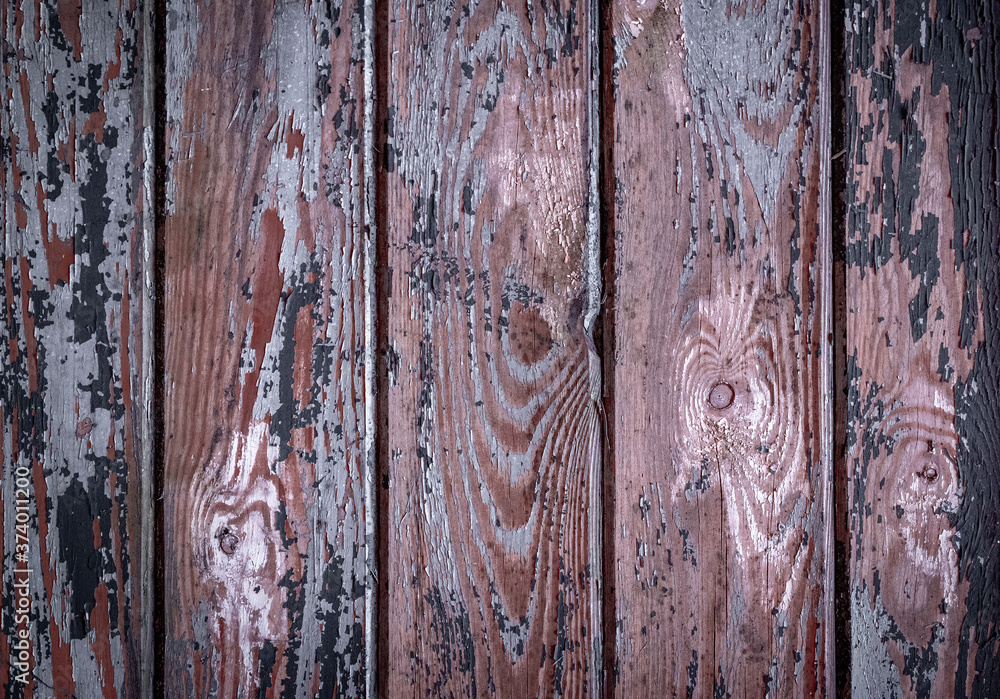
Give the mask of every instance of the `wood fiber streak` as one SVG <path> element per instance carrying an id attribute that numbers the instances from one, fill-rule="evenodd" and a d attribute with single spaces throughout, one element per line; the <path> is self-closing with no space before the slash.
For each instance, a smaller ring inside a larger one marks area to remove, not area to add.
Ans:
<path id="1" fill-rule="evenodd" d="M 364 303 L 361 158 L 362 30 L 360 8 L 330 3 L 169 0 L 167 4 L 167 163 L 165 243 L 165 462 L 166 692 L 167 696 L 351 697 L 363 694 L 365 558 L 363 493 L 364 365 Z"/>
<path id="2" fill-rule="evenodd" d="M 0 642 L 0 692 L 10 697 L 140 697 L 140 628 L 149 601 L 141 598 L 140 544 L 140 468 L 151 445 L 143 442 L 149 395 L 141 357 L 149 345 L 141 308 L 146 295 L 142 227 L 143 194 L 141 14 L 134 2 L 81 3 L 23 1 L 0 4 L 3 64 L 0 80 L 0 213 L 4 231 L 0 247 L 0 340 L 0 379 L 2 555 Z M 19 667 L 22 641 L 30 658 Z"/>
<path id="3" fill-rule="evenodd" d="M 388 696 L 595 696 L 599 691 L 600 615 L 594 603 L 600 560 L 590 560 L 595 515 L 591 487 L 600 454 L 599 369 L 584 319 L 588 308 L 587 243 L 590 79 L 587 6 L 564 2 L 533 4 L 487 2 L 455 8 L 445 3 L 395 3 L 388 9 L 388 91 L 382 150 L 388 226 L 388 471 L 385 515 L 388 519 Z"/>
<path id="4" fill-rule="evenodd" d="M 615 696 L 812 697 L 828 692 L 828 625 L 832 623 L 827 586 L 830 486 L 830 244 L 826 187 L 828 161 L 827 29 L 823 2 L 672 2 L 613 4 L 612 142 L 614 283 L 612 290 L 614 354 L 605 360 L 614 377 L 614 523 L 607 546 L 614 547 L 617 654 L 610 674 Z"/>
<path id="5" fill-rule="evenodd" d="M 851 589 L 852 687 L 854 697 L 993 697 L 1000 682 L 1000 643 L 995 633 L 1000 601 L 999 509 L 1000 505 L 1000 318 L 998 314 L 1000 247 L 997 156 L 997 28 L 993 3 L 881 2 L 848 6 L 846 19 L 847 141 L 847 450 Z"/>

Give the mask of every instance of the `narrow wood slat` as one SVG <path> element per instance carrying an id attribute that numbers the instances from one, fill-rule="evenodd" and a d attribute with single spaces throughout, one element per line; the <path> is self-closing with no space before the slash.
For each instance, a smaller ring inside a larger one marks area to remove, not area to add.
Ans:
<path id="1" fill-rule="evenodd" d="M 600 454 L 598 411 L 599 370 L 585 318 L 590 309 L 588 214 L 590 179 L 590 18 L 587 3 L 487 3 L 457 7 L 442 3 L 393 2 L 382 19 L 388 33 L 382 63 L 387 69 L 383 156 L 388 275 L 387 486 L 384 511 L 388 565 L 385 696 L 595 696 L 599 691 L 600 614 L 596 596 L 600 562 L 594 555 L 600 504 L 593 495 Z"/>
<path id="2" fill-rule="evenodd" d="M 166 17 L 167 211 L 164 234 L 166 371 L 164 504 L 167 650 L 165 673 L 166 696 L 358 696 L 364 692 L 365 535 L 364 484 L 364 262 L 362 192 L 362 29 L 360 7 L 319 3 L 168 0 Z"/>
<path id="3" fill-rule="evenodd" d="M 614 2 L 611 12 L 614 52 L 609 115 L 612 223 L 607 367 L 614 384 L 613 415 L 609 415 L 614 463 L 613 522 L 606 545 L 613 547 L 616 662 L 612 675 L 615 696 L 741 696 L 812 697 L 831 691 L 832 615 L 827 572 L 831 537 L 830 252 L 827 183 L 829 161 L 828 28 L 825 3 L 738 3 L 671 0 L 659 3 Z"/>
<path id="4" fill-rule="evenodd" d="M 1000 651 L 995 627 L 1000 609 L 1000 431 L 1000 200 L 997 146 L 997 17 L 994 3 L 881 2 L 847 7 L 847 206 L 846 255 L 847 451 L 851 596 L 851 681 L 854 696 L 994 696 L 1000 681 Z"/>
<path id="5" fill-rule="evenodd" d="M 141 631 L 148 620 L 149 600 L 142 595 L 142 483 L 149 478 L 149 366 L 151 325 L 143 318 L 149 307 L 142 215 L 147 199 L 143 189 L 143 115 L 142 16 L 135 2 L 85 3 L 24 0 L 0 5 L 3 62 L 0 116 L 0 218 L 4 222 L 0 256 L 3 310 L 0 314 L 0 422 L 2 426 L 2 633 L 0 637 L 0 685 L 5 696 L 143 697 Z"/>

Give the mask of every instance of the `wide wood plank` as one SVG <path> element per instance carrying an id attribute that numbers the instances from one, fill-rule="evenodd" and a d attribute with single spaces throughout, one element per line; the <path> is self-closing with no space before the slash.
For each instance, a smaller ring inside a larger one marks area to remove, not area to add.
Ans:
<path id="1" fill-rule="evenodd" d="M 995 631 L 1000 607 L 1000 321 L 1000 200 L 997 146 L 997 18 L 994 3 L 880 2 L 847 7 L 847 79 L 846 366 L 848 379 L 846 453 L 848 467 L 851 639 L 851 682 L 854 696 L 915 697 L 993 697 L 1000 682 L 1000 643 Z"/>
<path id="2" fill-rule="evenodd" d="M 591 262 L 590 98 L 589 9 L 587 3 L 480 3 L 457 8 L 447 3 L 392 2 L 379 22 L 389 32 L 376 64 L 387 67 L 382 154 L 387 245 L 387 466 L 384 517 L 388 563 L 385 696 L 595 696 L 599 691 L 600 616 L 598 600 L 600 503 L 595 495 L 600 454 L 599 370 L 589 333 L 596 307 Z"/>
<path id="3" fill-rule="evenodd" d="M 166 21 L 167 166 L 165 243 L 165 459 L 164 492 L 166 628 L 165 690 L 167 696 L 358 696 L 364 693 L 365 536 L 364 483 L 364 263 L 362 191 L 362 30 L 360 8 L 320 3 L 169 0 Z"/>
<path id="4" fill-rule="evenodd" d="M 830 439 L 831 435 L 830 252 L 827 185 L 828 143 L 827 21 L 824 1 L 741 3 L 672 0 L 658 3 L 617 2 L 612 6 L 613 55 L 609 201 L 613 228 L 609 265 L 610 312 L 605 327 L 607 373 L 613 376 L 613 410 L 609 413 L 614 471 L 613 522 L 606 545 L 613 547 L 616 664 L 612 672 L 615 696 L 812 697 L 831 690 L 832 612 L 827 580 L 831 532 Z"/>
<path id="5" fill-rule="evenodd" d="M 3 63 L 0 116 L 0 201 L 3 235 L 0 245 L 0 339 L 0 422 L 2 426 L 2 633 L 0 637 L 0 684 L 4 696 L 146 697 L 141 661 L 150 650 L 141 638 L 149 620 L 149 598 L 144 595 L 142 496 L 150 478 L 150 301 L 143 213 L 149 202 L 143 188 L 143 16 L 135 2 L 85 3 L 26 0 L 0 4 Z"/>

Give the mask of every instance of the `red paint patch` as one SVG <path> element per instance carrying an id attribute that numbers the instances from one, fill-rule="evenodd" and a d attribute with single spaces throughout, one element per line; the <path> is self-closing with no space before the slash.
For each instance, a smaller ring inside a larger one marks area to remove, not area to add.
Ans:
<path id="1" fill-rule="evenodd" d="M 111 652 L 111 644 L 110 621 L 108 611 L 108 592 L 106 582 L 101 582 L 95 590 L 95 606 L 89 618 L 93 641 L 91 648 L 95 659 L 101 669 L 101 675 L 105 678 L 114 678 L 114 665 Z M 102 683 L 104 699 L 115 699 L 117 693 L 113 682 L 106 681 Z"/>
<path id="2" fill-rule="evenodd" d="M 256 370 L 248 376 L 244 389 L 241 408 L 241 430 L 245 432 L 249 428 L 253 406 L 256 396 L 260 363 L 263 359 L 267 343 L 271 338 L 276 318 L 283 285 L 283 277 L 278 267 L 281 248 L 285 233 L 283 224 L 274 209 L 267 209 L 261 217 L 259 251 L 255 259 L 255 266 L 252 279 L 253 296 L 251 302 L 251 317 L 253 325 L 253 331 L 250 341 L 250 346 L 257 356 Z"/>
<path id="3" fill-rule="evenodd" d="M 46 253 L 46 261 L 48 266 L 49 284 L 49 290 L 54 289 L 57 284 L 66 284 L 70 282 L 72 265 L 75 261 L 75 236 L 71 236 L 65 240 L 58 237 L 55 226 L 47 226 L 44 213 L 43 218 L 42 231 L 42 243 Z M 39 203 L 39 211 L 43 212 L 43 207 Z"/>
<path id="4" fill-rule="evenodd" d="M 21 299 L 23 315 L 23 329 L 26 348 L 26 358 L 28 367 L 29 387 L 31 392 L 38 391 L 37 342 L 34 321 L 34 317 L 30 311 L 30 295 L 34 288 L 30 275 L 29 267 L 27 258 L 20 258 L 21 286 Z"/>
<path id="5" fill-rule="evenodd" d="M 82 129 L 82 135 L 95 134 L 95 140 L 99 143 L 103 143 L 103 138 L 107 117 L 103 101 L 101 101 L 97 111 L 91 113 L 85 122 Z"/>
<path id="6" fill-rule="evenodd" d="M 37 154 L 40 148 L 40 144 L 37 135 L 34 123 L 30 117 L 30 109 L 25 108 L 24 113 L 26 124 L 28 130 L 29 148 L 31 152 Z M 31 104 L 30 94 L 27 73 L 22 71 L 19 76 L 19 85 L 21 90 L 22 104 L 27 106 Z"/>
<path id="7" fill-rule="evenodd" d="M 295 347 L 293 374 L 293 399 L 298 400 L 301 410 L 305 410 L 311 398 L 310 388 L 313 382 L 312 369 L 313 339 L 312 330 L 313 326 L 312 315 L 313 306 L 309 305 L 300 309 L 297 316 L 294 335 Z"/>
<path id="8" fill-rule="evenodd" d="M 79 22 L 80 17 L 82 13 L 82 3 L 78 0 L 62 0 L 58 5 L 59 22 L 64 36 L 74 49 L 74 59 L 78 62 L 82 60 L 82 40 Z"/>
<path id="9" fill-rule="evenodd" d="M 14 298 L 12 285 L 13 269 L 13 263 L 10 257 L 5 262 L 5 298 L 10 299 Z M 15 364 L 19 356 L 17 338 L 13 333 L 8 339 L 9 349 L 9 355 L 11 364 Z M 14 327 L 13 318 L 13 307 L 9 304 L 4 304 L 7 308 L 7 319 L 8 327 Z M 14 411 L 13 414 L 15 419 L 19 411 Z"/>
<path id="10" fill-rule="evenodd" d="M 304 133 L 292 127 L 294 112 L 289 116 L 288 125 L 287 147 L 286 156 L 288 159 L 292 159 L 296 150 L 298 150 L 301 156 L 304 146 Z"/>
<path id="11" fill-rule="evenodd" d="M 36 209 L 39 215 L 43 246 L 46 252 L 46 259 L 48 270 L 49 290 L 54 289 L 57 283 L 68 283 L 70 278 L 70 268 L 75 259 L 75 236 L 71 236 L 67 241 L 57 237 L 55 225 L 50 227 L 47 215 L 46 206 L 47 198 L 40 181 L 36 186 Z"/>
<path id="12" fill-rule="evenodd" d="M 109 89 L 110 82 L 120 76 L 121 60 L 121 45 L 123 36 L 120 28 L 116 34 L 116 56 L 115 60 L 109 63 L 105 73 L 103 86 L 105 90 Z"/>

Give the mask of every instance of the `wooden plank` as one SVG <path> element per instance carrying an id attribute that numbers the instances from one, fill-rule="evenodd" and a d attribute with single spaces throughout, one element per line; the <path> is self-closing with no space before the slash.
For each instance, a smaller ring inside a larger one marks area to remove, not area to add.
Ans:
<path id="1" fill-rule="evenodd" d="M 364 692 L 365 536 L 364 483 L 364 241 L 362 225 L 362 28 L 360 8 L 319 3 L 170 0 L 167 4 L 167 168 L 165 241 L 165 415 L 166 695 L 357 696 Z"/>
<path id="2" fill-rule="evenodd" d="M 151 326 L 144 316 L 149 307 L 143 214 L 148 201 L 144 192 L 142 16 L 134 2 L 86 3 L 24 0 L 0 5 L 3 62 L 0 134 L 3 238 L 0 244 L 3 308 L 0 318 L 0 422 L 2 426 L 2 633 L 0 637 L 0 681 L 5 696 L 140 697 L 150 687 L 140 678 L 149 600 L 144 594 L 142 492 L 148 493 L 150 456 L 149 399 Z"/>
<path id="3" fill-rule="evenodd" d="M 382 153 L 387 236 L 388 342 L 386 540 L 388 560 L 385 696 L 539 696 L 599 694 L 600 640 L 597 473 L 599 465 L 599 368 L 589 333 L 594 279 L 587 274 L 593 238 L 588 238 L 591 97 L 590 10 L 586 3 L 485 3 L 457 9 L 444 3 L 393 2 L 382 19 L 389 32 L 381 55 L 388 70 Z"/>
<path id="4" fill-rule="evenodd" d="M 847 460 L 850 504 L 852 688 L 854 696 L 993 696 L 1000 685 L 1000 641 L 995 632 L 1000 605 L 1000 518 L 998 514 L 1000 394 L 1000 270 L 997 111 L 997 17 L 994 3 L 930 3 L 881 1 L 847 8 L 847 357 L 848 391 Z"/>
<path id="5" fill-rule="evenodd" d="M 826 3 L 734 3 L 673 0 L 644 6 L 618 1 L 610 10 L 614 47 L 611 144 L 613 232 L 606 362 L 614 384 L 613 414 L 609 414 L 615 477 L 609 546 L 614 546 L 614 595 L 617 657 L 612 676 L 615 696 L 746 696 L 811 697 L 832 691 L 832 607 L 828 589 L 831 537 L 830 252 L 827 183 L 829 156 Z"/>

